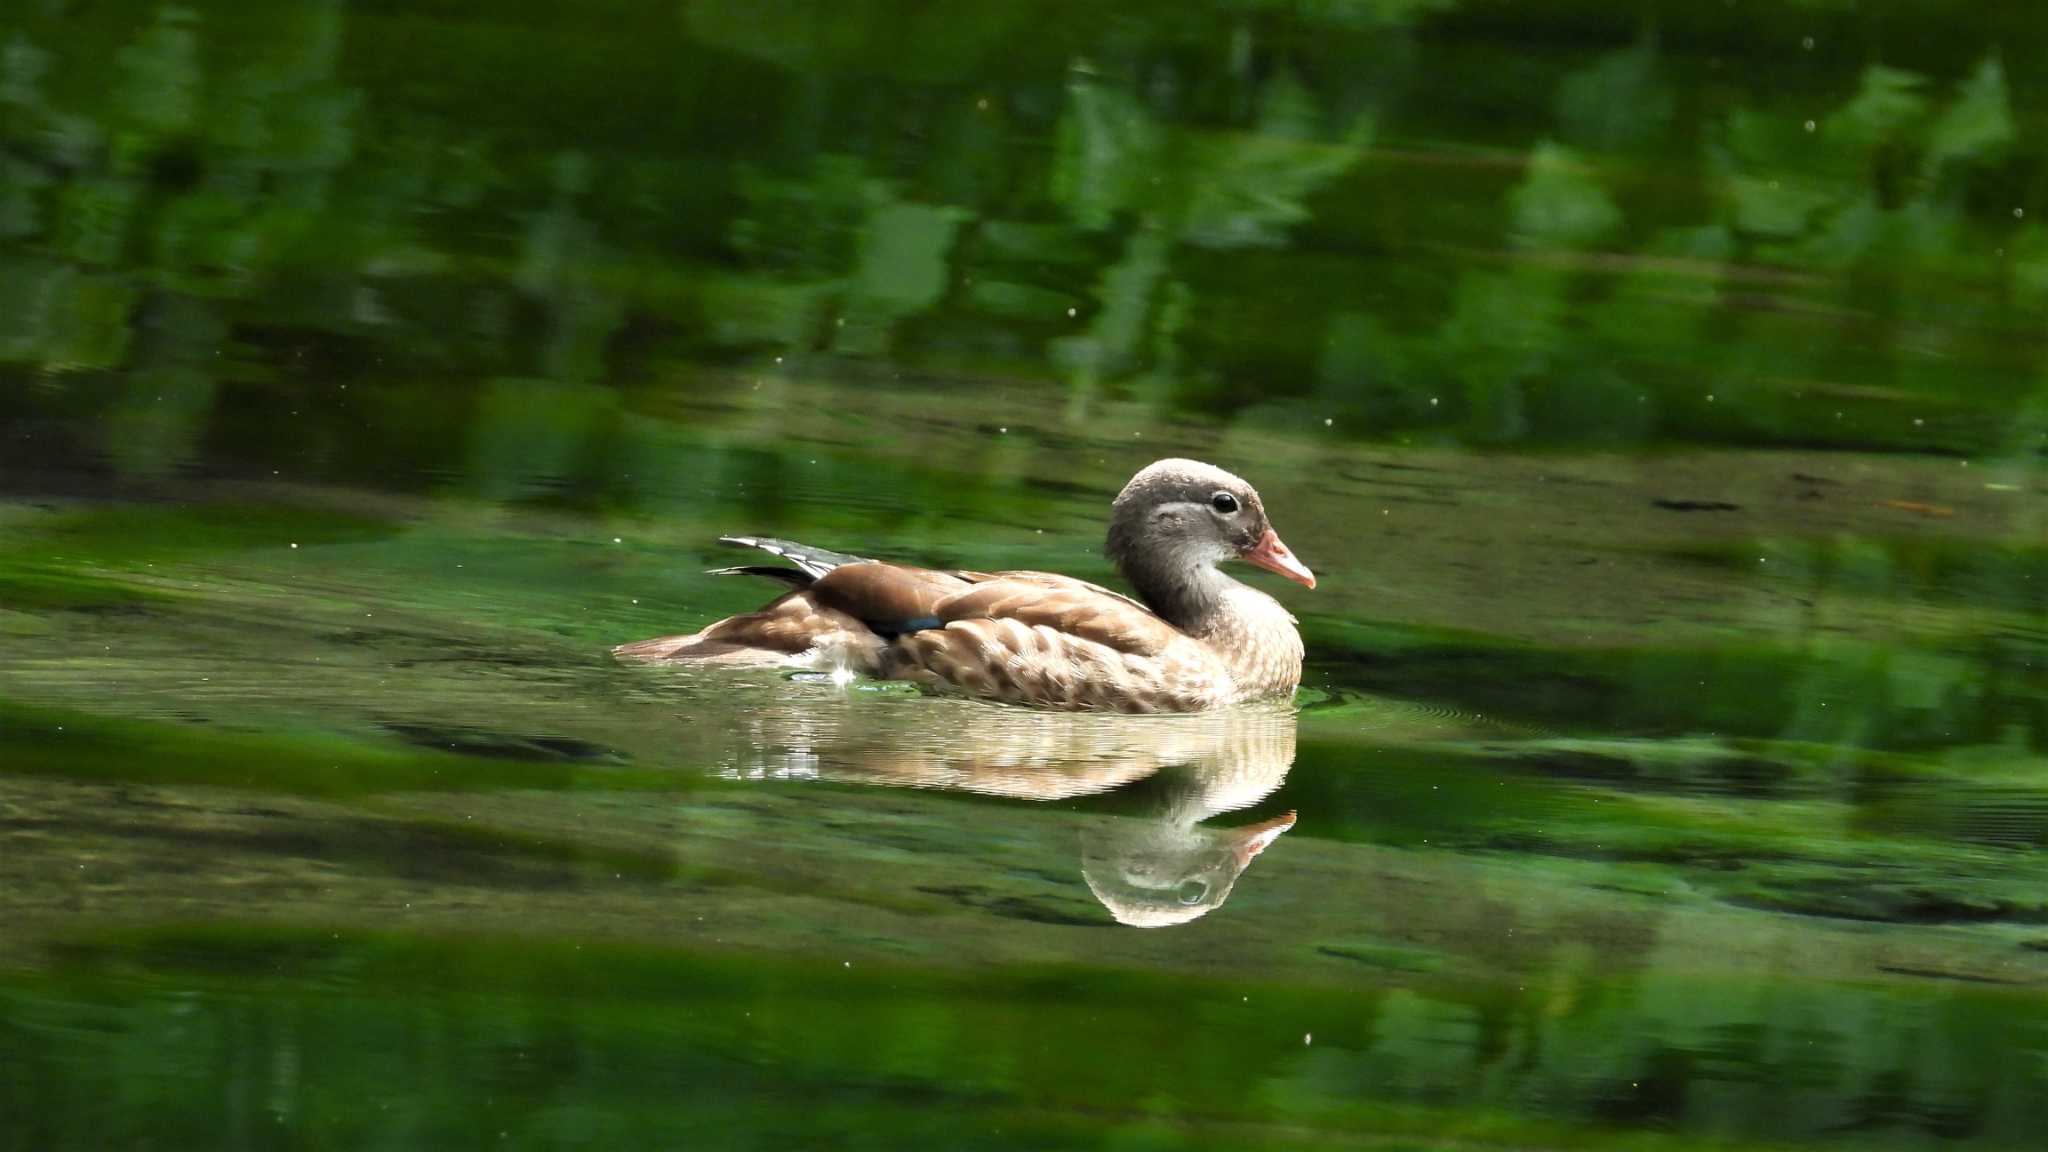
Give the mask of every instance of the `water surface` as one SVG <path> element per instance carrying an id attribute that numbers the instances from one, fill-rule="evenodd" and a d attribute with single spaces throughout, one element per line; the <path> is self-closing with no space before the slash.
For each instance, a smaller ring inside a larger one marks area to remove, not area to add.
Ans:
<path id="1" fill-rule="evenodd" d="M 2033 1147 L 2048 1120 L 2048 517 L 2040 22 L 2024 6 L 1491 3 L 911 4 L 112 4 L 29 0 L 0 19 L 0 1147 L 1422 1147 L 1533 1148 Z M 733 530 L 945 566 L 1047 568 L 1112 581 L 1099 546 L 1108 499 L 1137 466 L 1174 453 L 1248 476 L 1320 588 L 1267 584 L 1299 615 L 1311 658 L 1298 700 L 1207 717 L 1068 717 L 815 678 L 618 666 L 605 650 L 756 605 L 772 588 L 709 575 Z"/>

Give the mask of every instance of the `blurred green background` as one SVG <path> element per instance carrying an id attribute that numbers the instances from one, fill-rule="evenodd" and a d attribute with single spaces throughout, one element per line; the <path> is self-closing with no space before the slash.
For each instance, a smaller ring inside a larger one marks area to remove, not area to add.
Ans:
<path id="1" fill-rule="evenodd" d="M 680 387 L 731 388 L 730 370 L 819 362 L 892 379 L 1025 381 L 1082 408 L 1096 395 L 1138 396 L 1164 412 L 1333 422 L 1346 438 L 1428 437 L 1470 444 L 1777 444 L 1983 453 L 2038 452 L 2044 435 L 2039 323 L 2048 290 L 2040 94 L 2012 66 L 2043 41 L 2045 16 L 2028 4 L 1470 3 L 1430 0 L 1097 4 L 328 4 L 151 6 L 24 0 L 6 16 L 0 90 L 8 417 L 62 419 L 76 434 L 10 437 L 12 469 L 97 453 L 128 475 L 206 464 L 408 485 L 465 467 L 523 379 L 601 385 L 559 417 L 582 423 L 586 456 L 614 418 Z M 570 473 L 579 492 L 631 499 L 626 481 Z"/>
<path id="2" fill-rule="evenodd" d="M 1952 0 L 1219 0 L 1110 4 L 879 0 L 146 3 L 13 0 L 0 14 L 0 1149 L 477 1147 L 1534 1148 L 2035 1147 L 2048 1124 L 2048 231 L 2048 7 Z M 1311 648 L 1298 714 L 1164 728 L 1092 727 L 886 690 L 617 668 L 606 648 L 752 607 L 766 588 L 703 576 L 732 530 L 938 564 L 1045 568 L 1112 580 L 1098 549 L 1107 500 L 1139 465 L 1192 454 L 1247 475 L 1322 586 L 1282 592 Z M 1154 871 L 1290 809 L 1298 824 L 1177 928 L 1128 929 L 1093 886 L 1111 868 Z"/>

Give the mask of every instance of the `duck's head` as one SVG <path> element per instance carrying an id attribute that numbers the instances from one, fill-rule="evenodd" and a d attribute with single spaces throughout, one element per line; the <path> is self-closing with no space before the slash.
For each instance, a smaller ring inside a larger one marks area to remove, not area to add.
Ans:
<path id="1" fill-rule="evenodd" d="M 1245 480 L 1220 468 L 1190 459 L 1168 458 L 1149 465 L 1134 476 L 1114 501 L 1105 552 L 1128 577 L 1142 586 L 1177 577 L 1184 582 L 1228 559 L 1241 559 L 1312 589 L 1317 585 L 1313 572 L 1294 556 L 1270 524 L 1257 491 Z"/>
<path id="2" fill-rule="evenodd" d="M 1255 857 L 1295 824 L 1295 812 L 1239 828 L 1217 829 L 1115 819 L 1106 828 L 1098 825 L 1083 835 L 1083 876 L 1095 896 L 1119 923 L 1136 927 L 1161 927 L 1186 923 L 1206 915 L 1227 899 L 1237 879 Z"/>

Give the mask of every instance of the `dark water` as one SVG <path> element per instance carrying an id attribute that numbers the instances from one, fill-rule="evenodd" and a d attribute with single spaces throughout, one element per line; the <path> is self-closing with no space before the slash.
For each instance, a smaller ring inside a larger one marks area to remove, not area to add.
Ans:
<path id="1" fill-rule="evenodd" d="M 102 3 L 19 0 L 0 11 L 0 1149 L 485 1147 L 1508 1148 L 2038 1147 L 2048 1123 L 2048 374 L 2048 93 L 2039 74 L 2048 10 L 2029 5 L 1184 0 L 1177 3 Z M 753 606 L 765 588 L 711 577 L 720 532 L 751 531 L 941 565 L 1047 568 L 1110 580 L 1098 548 L 1107 499 L 1135 468 L 1176 453 L 1245 473 L 1322 587 L 1277 591 L 1301 619 L 1311 663 L 1294 705 L 1182 719 L 1058 716 L 816 679 L 618 667 L 605 649 Z"/>

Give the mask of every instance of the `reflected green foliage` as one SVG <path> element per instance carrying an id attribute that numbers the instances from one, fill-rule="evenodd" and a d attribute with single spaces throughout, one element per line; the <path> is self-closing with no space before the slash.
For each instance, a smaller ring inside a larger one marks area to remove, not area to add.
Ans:
<path id="1" fill-rule="evenodd" d="M 822 958 L 740 962 L 722 955 L 601 945 L 559 950 L 503 941 L 422 941 L 390 936 L 227 928 L 82 941 L 66 979 L 0 984 L 0 1050 L 19 1053 L 9 1104 L 119 1099 L 112 1131 L 83 1123 L 84 1108 L 24 1109 L 22 1134 L 44 1148 L 69 1148 L 152 1133 L 196 1144 L 235 1143 L 246 1126 L 294 1134 L 316 1147 L 417 1146 L 459 1137 L 474 1096 L 492 1096 L 488 1122 L 521 1147 L 571 1147 L 592 1139 L 734 1143 L 835 1140 L 850 1131 L 1008 1147 L 1317 1147 L 1335 1141 L 1425 1147 L 1450 1135 L 1472 1148 L 1779 1147 L 1785 1136 L 1843 1131 L 1895 1143 L 1974 1137 L 1992 1146 L 2021 1146 L 2042 1115 L 2029 1070 L 1989 1055 L 2040 1030 L 2038 1003 L 1998 990 L 1870 993 L 1830 986 L 1774 987 L 1677 979 L 1628 988 L 1587 963 L 1552 982 L 1448 991 L 1429 982 L 1330 1002 L 1327 991 L 1250 981 L 1132 980 L 1112 970 L 992 969 L 968 986 L 945 972 L 888 962 L 845 969 Z M 1712 1130 L 1706 1141 L 1644 1134 L 1617 1140 L 1511 1114 L 1532 1099 L 1548 1114 Z M 174 1048 L 190 1073 L 139 1083 L 122 1072 L 157 1065 Z M 1189 1110 L 1230 1133 L 1228 1145 L 1176 1128 Z M 1476 1080 L 1477 1106 L 1452 1114 L 1435 1102 Z M 185 985 L 177 994 L 136 991 L 141 976 Z M 203 1084 L 227 1090 L 232 1107 L 194 1095 Z M 1588 1054 L 1586 1041 L 1605 1034 L 1631 1037 Z M 812 1102 L 789 1110 L 790 1089 Z"/>
<path id="2" fill-rule="evenodd" d="M 1476 156 L 1448 145 L 1430 85 L 1482 69 L 1492 44 L 1417 33 L 1455 15 L 1449 2 L 1141 6 L 1119 21 L 1080 7 L 1053 16 L 1006 4 L 967 15 L 875 2 L 821 21 L 811 4 L 775 4 L 742 16 L 715 5 L 616 5 L 608 20 L 646 34 L 613 62 L 606 118 L 513 120 L 532 99 L 494 108 L 491 88 L 420 88 L 402 72 L 449 52 L 551 77 L 557 90 L 599 83 L 594 59 L 534 56 L 540 41 L 504 23 L 436 23 L 424 39 L 397 13 L 321 2 L 254 14 L 221 0 L 152 9 L 146 20 L 65 21 L 31 4 L 0 21 L 0 221 L 5 363 L 62 380 L 30 403 L 82 405 L 105 423 L 97 449 L 122 473 L 155 476 L 229 449 L 208 427 L 253 402 L 333 436 L 404 440 L 406 409 L 338 416 L 294 379 L 469 369 L 617 386 L 680 362 L 803 353 L 914 370 L 994 370 L 1087 396 L 1133 395 L 1163 411 L 1234 412 L 1261 397 L 1312 397 L 1353 435 L 1447 434 L 1486 443 L 1739 440 L 2038 453 L 2040 420 L 2015 428 L 1958 399 L 2039 391 L 2007 338 L 2046 306 L 2025 178 L 2036 154 L 1997 42 L 1982 42 L 1970 67 L 1917 58 L 1910 34 L 1858 61 L 1850 8 L 1787 18 L 1784 44 L 1815 40 L 1773 84 L 1703 85 L 1722 17 L 1703 12 L 1648 31 L 1623 16 L 1576 14 L 1608 48 L 1519 60 L 1514 106 Z M 121 399 L 93 386 L 93 375 L 145 369 L 186 383 Z M 446 467 L 466 436 L 410 442 L 415 467 Z M 1356 340 L 1358 316 L 1375 322 L 1368 357 L 1323 355 Z M 1510 44 L 1545 18 L 1531 12 L 1490 33 Z M 1289 251 L 1292 262 L 1205 256 L 1249 249 Z M 676 123 L 666 142 L 650 142 L 634 121 Z M 1459 177 L 1413 182 L 1414 157 Z M 714 113 L 743 92 L 742 118 Z"/>
<path id="3" fill-rule="evenodd" d="M 2048 22 L 2028 4 L 1617 5 L 1586 0 L 1139 0 L 1134 3 L 608 0 L 583 5 L 20 1 L 0 15 L 0 1147 L 936 1147 L 1653 1149 L 2035 1147 L 2048 1120 L 2048 514 L 2041 463 L 2048 444 L 2048 135 L 2036 69 Z M 715 537 L 736 530 L 962 568 L 1046 567 L 1105 582 L 1101 512 L 1134 466 L 1175 453 L 1245 472 L 1322 587 L 1280 590 L 1311 652 L 1300 711 L 1259 785 L 1212 764 L 1195 801 L 1178 732 L 1148 761 L 1090 746 L 1058 788 L 1029 789 L 1044 732 L 974 763 L 962 750 L 1001 726 L 916 692 L 614 665 L 610 644 L 699 626 L 771 595 Z M 1215 912 L 1168 929 L 1125 929 L 1103 891 Z M 1249 870 L 1226 833 L 1297 814 Z"/>

